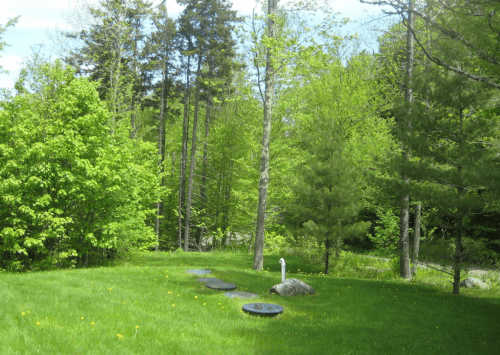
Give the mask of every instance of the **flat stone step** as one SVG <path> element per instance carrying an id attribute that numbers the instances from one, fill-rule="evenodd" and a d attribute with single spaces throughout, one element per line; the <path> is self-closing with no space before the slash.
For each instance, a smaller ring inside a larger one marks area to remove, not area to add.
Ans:
<path id="1" fill-rule="evenodd" d="M 221 281 L 217 281 L 213 282 L 210 282 L 205 285 L 208 288 L 220 290 L 233 290 L 237 288 L 238 287 L 234 284 Z"/>
<path id="2" fill-rule="evenodd" d="M 250 304 L 245 304 L 242 308 L 244 311 L 254 315 L 271 316 L 275 316 L 283 312 L 284 308 L 281 306 L 275 304 L 263 303 L 248 303 Z"/>
<path id="3" fill-rule="evenodd" d="M 232 291 L 234 292 L 230 292 L 224 293 L 225 296 L 229 298 L 235 298 L 248 299 L 261 297 L 257 294 L 249 292 L 237 291 Z"/>

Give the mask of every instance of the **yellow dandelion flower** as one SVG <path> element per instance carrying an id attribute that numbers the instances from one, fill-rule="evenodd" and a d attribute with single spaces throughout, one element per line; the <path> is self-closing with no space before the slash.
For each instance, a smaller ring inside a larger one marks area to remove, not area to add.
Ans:
<path id="1" fill-rule="evenodd" d="M 22 312 L 23 317 L 25 314 L 25 312 Z"/>
<path id="2" fill-rule="evenodd" d="M 96 322 L 91 322 L 91 325 L 94 325 L 95 323 Z"/>
<path id="3" fill-rule="evenodd" d="M 124 338 L 123 337 L 123 335 L 117 333 L 117 337 L 120 339 Z"/>
<path id="4" fill-rule="evenodd" d="M 36 325 L 40 325 L 42 323 L 38 322 L 37 321 Z"/>
<path id="5" fill-rule="evenodd" d="M 84 317 L 81 317 L 81 320 L 84 320 Z"/>
<path id="6" fill-rule="evenodd" d="M 203 303 L 203 305 L 206 305 L 206 303 Z"/>
<path id="7" fill-rule="evenodd" d="M 137 329 L 140 327 L 137 325 L 134 327 Z"/>
<path id="8" fill-rule="evenodd" d="M 199 297 L 197 296 L 194 297 L 195 299 Z"/>
<path id="9" fill-rule="evenodd" d="M 31 312 L 28 310 L 27 313 L 28 314 Z"/>
<path id="10" fill-rule="evenodd" d="M 172 307 L 176 306 L 174 305 L 176 304 L 172 304 Z"/>

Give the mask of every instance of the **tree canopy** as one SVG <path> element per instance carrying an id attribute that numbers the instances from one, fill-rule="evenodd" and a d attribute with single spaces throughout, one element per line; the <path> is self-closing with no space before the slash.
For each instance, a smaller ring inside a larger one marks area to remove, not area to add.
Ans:
<path id="1" fill-rule="evenodd" d="M 343 35 L 342 28 L 349 20 L 340 19 L 326 3 L 312 1 L 282 4 L 277 1 L 262 2 L 262 15 L 240 17 L 226 0 L 179 1 L 184 8 L 177 19 L 171 17 L 164 1 L 157 6 L 146 0 L 102 0 L 95 5 L 82 7 L 89 19 L 84 29 L 64 31 L 64 35 L 74 43 L 60 61 L 51 62 L 36 54 L 24 64 L 13 94 L 0 100 L 0 269 L 21 270 L 92 265 L 132 249 L 203 251 L 228 248 L 245 251 L 254 250 L 254 269 L 263 269 L 263 254 L 270 251 L 309 253 L 330 272 L 345 250 L 379 250 L 400 256 L 401 276 L 413 278 L 417 268 L 410 269 L 410 250 L 416 262 L 419 251 L 453 265 L 454 293 L 458 293 L 463 262 L 490 264 L 500 261 L 498 145 L 499 87 L 497 2 L 417 1 L 380 0 L 371 4 L 392 6 L 395 23 L 379 36 L 379 52 L 369 54 L 355 35 Z M 0 28 L 0 39 L 6 28 L 15 24 L 17 17 Z"/>

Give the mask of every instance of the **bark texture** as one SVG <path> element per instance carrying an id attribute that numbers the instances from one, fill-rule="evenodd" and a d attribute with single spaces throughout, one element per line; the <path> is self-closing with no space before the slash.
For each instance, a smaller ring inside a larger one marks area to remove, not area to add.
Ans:
<path id="1" fill-rule="evenodd" d="M 273 97 L 275 84 L 275 76 L 273 62 L 272 49 L 267 47 L 266 62 L 265 91 L 264 108 L 263 139 L 262 144 L 260 170 L 259 191 L 259 196 L 256 231 L 254 254 L 254 259 L 253 270 L 261 270 L 263 267 L 263 252 L 267 201 L 269 178 L 269 152 L 271 129 L 271 124 Z M 276 13 L 278 0 L 268 0 L 268 34 L 270 38 L 276 38 L 275 27 L 275 22 L 271 19 Z"/>
<path id="2" fill-rule="evenodd" d="M 185 223 L 184 232 L 184 251 L 189 251 L 189 241 L 190 225 L 191 209 L 193 189 L 193 181 L 194 173 L 195 159 L 197 136 L 197 122 L 199 107 L 199 92 L 200 90 L 199 79 L 201 68 L 202 59 L 200 55 L 198 60 L 198 64 L 195 85 L 195 108 L 193 120 L 193 129 L 192 134 L 191 153 L 190 168 L 188 182 L 188 191 L 186 205 Z"/>
<path id="3" fill-rule="evenodd" d="M 179 193 L 178 216 L 178 237 L 179 249 L 182 248 L 182 241 L 183 231 L 182 227 L 183 217 L 183 211 L 185 196 L 185 176 L 187 156 L 188 131 L 189 123 L 189 108 L 190 86 L 190 57 L 188 57 L 187 69 L 186 78 L 186 89 L 184 101 L 183 129 L 182 144 L 182 149 L 180 162 L 179 185 Z"/>
<path id="4" fill-rule="evenodd" d="M 414 54 L 414 42 L 413 31 L 414 23 L 413 4 L 413 0 L 409 0 L 409 8 L 407 22 L 407 56 L 406 60 L 407 80 L 405 91 L 405 99 L 408 104 L 408 113 L 404 119 L 404 127 L 406 131 L 406 135 L 408 135 L 411 129 L 410 115 L 413 98 L 412 81 L 413 76 Z M 407 193 L 401 197 L 400 230 L 400 276 L 406 279 L 411 279 L 409 248 L 409 197 Z M 408 142 L 404 138 L 402 155 L 404 163 L 410 159 L 410 148 Z M 409 179 L 407 178 L 403 166 L 402 178 L 405 184 L 409 184 Z"/>
<path id="5" fill-rule="evenodd" d="M 419 253 L 420 239 L 420 231 L 421 207 L 421 203 L 419 202 L 415 205 L 414 214 L 414 236 L 413 243 L 412 262 L 413 266 L 412 269 L 412 275 L 416 275 L 417 273 L 417 266 Z"/>

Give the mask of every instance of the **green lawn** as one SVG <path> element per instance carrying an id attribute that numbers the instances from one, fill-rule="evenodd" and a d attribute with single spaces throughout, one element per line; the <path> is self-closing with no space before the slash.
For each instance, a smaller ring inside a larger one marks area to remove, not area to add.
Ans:
<path id="1" fill-rule="evenodd" d="M 320 266 L 306 265 L 291 257 L 287 257 L 288 276 L 301 279 L 316 289 L 314 296 L 286 298 L 268 294 L 269 287 L 280 282 L 279 256 L 265 256 L 266 271 L 260 273 L 251 270 L 253 255 L 182 253 L 177 255 L 152 253 L 138 255 L 128 262 L 113 267 L 17 274 L 0 274 L 0 354 L 280 354 L 482 354 L 498 354 L 500 347 L 500 298 L 497 291 L 467 291 L 461 296 L 452 296 L 450 289 L 391 280 L 381 280 L 320 275 Z M 186 274 L 185 269 L 207 268 L 213 271 L 213 276 L 238 285 L 238 290 L 254 292 L 262 296 L 254 300 L 228 299 L 219 291 L 211 290 L 195 280 L 200 276 Z M 247 302 L 269 302 L 284 306 L 284 313 L 274 318 L 255 317 L 242 312 L 240 307 Z"/>

